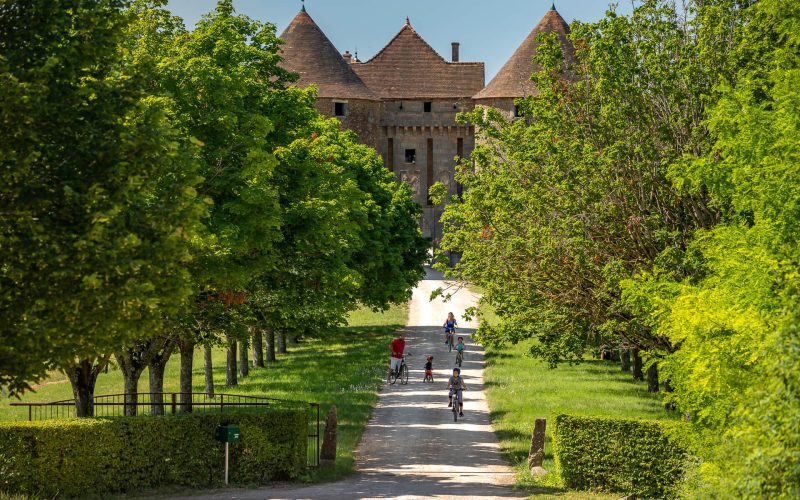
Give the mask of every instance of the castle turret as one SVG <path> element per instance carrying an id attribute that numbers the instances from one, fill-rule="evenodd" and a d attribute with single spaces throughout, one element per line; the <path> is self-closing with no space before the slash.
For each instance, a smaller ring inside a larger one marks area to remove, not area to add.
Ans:
<path id="1" fill-rule="evenodd" d="M 318 89 L 316 107 L 321 114 L 338 118 L 342 123 L 343 128 L 354 130 L 359 136 L 361 142 L 374 146 L 376 141 L 375 130 L 377 126 L 379 109 L 379 100 L 370 90 L 353 70 L 351 64 L 334 46 L 304 8 L 295 17 L 280 37 L 284 40 L 281 67 L 300 76 L 296 86 L 304 88 L 314 83 Z"/>
<path id="2" fill-rule="evenodd" d="M 475 105 L 483 105 L 497 108 L 511 116 L 517 115 L 514 100 L 536 94 L 538 90 L 530 77 L 533 73 L 541 69 L 539 65 L 532 62 L 539 45 L 537 38 L 540 33 L 556 33 L 561 44 L 565 60 L 568 65 L 575 61 L 575 51 L 568 37 L 569 33 L 569 26 L 553 6 L 535 27 L 497 74 L 484 89 L 474 95 Z"/>

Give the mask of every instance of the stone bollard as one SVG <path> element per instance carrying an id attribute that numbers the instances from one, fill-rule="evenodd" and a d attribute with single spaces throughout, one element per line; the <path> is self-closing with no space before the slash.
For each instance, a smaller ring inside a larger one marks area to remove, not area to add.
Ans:
<path id="1" fill-rule="evenodd" d="M 321 465 L 327 465 L 331 466 L 335 464 L 337 449 L 337 429 L 338 423 L 336 406 L 332 405 L 327 415 L 320 458 Z"/>
<path id="2" fill-rule="evenodd" d="M 530 469 L 538 468 L 541 469 L 544 456 L 545 433 L 546 427 L 546 419 L 536 419 L 532 435 L 528 461 L 528 465 Z"/>

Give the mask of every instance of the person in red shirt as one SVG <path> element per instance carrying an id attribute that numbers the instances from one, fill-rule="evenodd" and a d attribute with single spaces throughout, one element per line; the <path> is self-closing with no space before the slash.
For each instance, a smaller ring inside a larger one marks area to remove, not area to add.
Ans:
<path id="1" fill-rule="evenodd" d="M 391 341 L 389 347 L 391 352 L 390 363 L 390 372 L 394 371 L 395 373 L 399 370 L 401 361 L 403 357 L 405 346 L 405 333 L 401 331 L 398 337 Z"/>

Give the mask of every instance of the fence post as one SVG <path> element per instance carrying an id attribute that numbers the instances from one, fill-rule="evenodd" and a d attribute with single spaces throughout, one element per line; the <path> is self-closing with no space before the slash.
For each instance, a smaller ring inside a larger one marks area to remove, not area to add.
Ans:
<path id="1" fill-rule="evenodd" d="M 172 393 L 171 396 L 171 408 L 172 414 L 175 414 L 176 412 L 177 395 L 174 393 Z"/>

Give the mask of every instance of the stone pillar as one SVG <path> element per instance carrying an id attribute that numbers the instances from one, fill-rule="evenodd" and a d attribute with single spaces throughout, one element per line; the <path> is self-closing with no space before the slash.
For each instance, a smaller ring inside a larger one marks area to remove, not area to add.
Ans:
<path id="1" fill-rule="evenodd" d="M 320 457 L 320 463 L 323 465 L 335 465 L 337 447 L 337 431 L 338 423 L 336 406 L 332 405 L 327 415 Z"/>
<path id="2" fill-rule="evenodd" d="M 529 468 L 537 467 L 541 467 L 543 462 L 544 454 L 546 423 L 546 419 L 536 419 L 532 434 L 531 443 L 528 460 L 528 464 Z"/>

